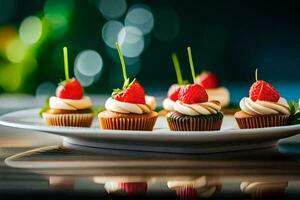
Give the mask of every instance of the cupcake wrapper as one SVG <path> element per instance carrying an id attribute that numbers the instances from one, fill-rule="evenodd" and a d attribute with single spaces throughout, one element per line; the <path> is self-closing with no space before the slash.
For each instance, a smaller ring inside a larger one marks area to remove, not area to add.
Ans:
<path id="1" fill-rule="evenodd" d="M 255 116 L 239 118 L 235 118 L 239 127 L 239 128 L 244 129 L 261 128 L 279 126 L 284 126 L 288 124 L 289 115 L 265 115 L 263 116 Z"/>
<path id="2" fill-rule="evenodd" d="M 43 113 L 43 117 L 46 122 L 46 125 L 51 126 L 62 126 L 81 127 L 90 127 L 92 123 L 93 119 L 93 115 L 92 113 L 80 114 L 55 114 Z"/>
<path id="3" fill-rule="evenodd" d="M 181 200 L 192 200 L 197 199 L 197 192 L 196 188 L 187 186 L 188 187 L 180 187 L 175 189 L 177 197 Z"/>
<path id="4" fill-rule="evenodd" d="M 170 114 L 172 115 L 168 116 L 167 119 L 170 130 L 175 131 L 209 131 L 220 130 L 222 124 L 223 118 L 223 116 L 213 117 L 215 116 L 207 117 L 194 117 L 178 116 Z"/>
<path id="5" fill-rule="evenodd" d="M 155 123 L 157 119 L 157 116 L 152 116 L 154 117 L 150 117 L 130 118 L 111 118 L 99 117 L 99 119 L 100 127 L 103 129 L 118 130 L 128 130 L 147 131 L 152 131 L 154 127 Z"/>

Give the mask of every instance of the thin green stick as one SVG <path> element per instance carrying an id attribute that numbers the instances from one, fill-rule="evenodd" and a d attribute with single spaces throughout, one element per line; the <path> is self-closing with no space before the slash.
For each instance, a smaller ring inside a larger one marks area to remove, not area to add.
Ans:
<path id="1" fill-rule="evenodd" d="M 258 81 L 258 68 L 256 68 L 255 73 L 255 80 Z"/>
<path id="2" fill-rule="evenodd" d="M 69 78 L 69 73 L 68 58 L 68 52 L 67 47 L 65 47 L 63 48 L 64 62 L 64 68 L 66 81 L 67 81 L 71 78 Z"/>
<path id="3" fill-rule="evenodd" d="M 192 58 L 191 47 L 188 47 L 187 50 L 188 50 L 188 54 L 190 66 L 193 79 L 193 82 L 196 83 L 195 71 L 194 68 L 193 59 Z"/>
<path id="4" fill-rule="evenodd" d="M 118 52 L 121 63 L 123 73 L 124 83 L 123 87 L 127 86 L 129 83 L 129 79 L 127 77 L 126 67 L 124 58 L 123 56 L 119 45 L 117 41 L 115 44 Z"/>
<path id="5" fill-rule="evenodd" d="M 178 85 L 182 85 L 183 83 L 181 70 L 178 58 L 176 54 L 177 53 L 173 53 L 172 55 L 172 59 L 176 74 Z"/>

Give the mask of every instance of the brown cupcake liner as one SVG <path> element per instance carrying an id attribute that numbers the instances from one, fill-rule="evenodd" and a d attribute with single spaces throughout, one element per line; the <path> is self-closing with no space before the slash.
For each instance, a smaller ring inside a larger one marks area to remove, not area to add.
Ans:
<path id="1" fill-rule="evenodd" d="M 263 115 L 261 116 L 256 116 L 244 117 L 238 118 L 240 117 L 235 117 L 237 123 L 239 127 L 239 128 L 244 129 L 263 128 L 267 127 L 284 126 L 288 124 L 289 115 Z"/>
<path id="2" fill-rule="evenodd" d="M 197 189 L 191 186 L 185 186 L 183 187 L 179 187 L 175 189 L 176 195 L 180 200 L 192 200 L 197 199 L 198 194 L 197 193 Z"/>
<path id="3" fill-rule="evenodd" d="M 202 117 L 182 116 L 178 116 L 174 115 L 170 112 L 167 117 L 168 124 L 171 131 L 209 131 L 220 130 L 222 124 L 223 118 L 207 117 Z"/>
<path id="4" fill-rule="evenodd" d="M 147 131 L 152 131 L 153 129 L 158 116 L 159 115 L 154 115 L 156 116 L 146 117 L 142 117 L 144 116 L 132 118 L 127 118 L 107 117 L 109 118 L 99 116 L 99 120 L 100 126 L 102 129 L 119 130 L 128 130 Z"/>
<path id="5" fill-rule="evenodd" d="M 43 117 L 46 122 L 46 125 L 51 126 L 61 126 L 80 127 L 90 127 L 92 123 L 93 119 L 93 115 L 92 113 L 76 114 L 55 114 L 43 113 Z"/>

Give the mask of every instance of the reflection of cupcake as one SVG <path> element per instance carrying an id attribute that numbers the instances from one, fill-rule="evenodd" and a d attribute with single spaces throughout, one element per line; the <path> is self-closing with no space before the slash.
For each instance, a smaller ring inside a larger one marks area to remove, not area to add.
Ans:
<path id="1" fill-rule="evenodd" d="M 117 195 L 132 196 L 145 195 L 147 191 L 147 183 L 145 182 L 109 182 L 105 183 L 105 190 L 110 194 Z"/>
<path id="2" fill-rule="evenodd" d="M 92 103 L 89 97 L 85 97 L 83 88 L 79 82 L 75 79 L 70 79 L 67 71 L 69 67 L 66 67 L 66 80 L 60 83 L 56 91 L 56 97 L 50 97 L 49 102 L 49 109 L 43 110 L 42 112 L 42 116 L 45 120 L 47 125 L 52 126 L 65 126 L 86 127 L 90 127 L 93 119 Z M 66 51 L 66 48 L 63 49 Z"/>
<path id="3" fill-rule="evenodd" d="M 170 112 L 166 115 L 169 126 L 170 129 L 176 131 L 204 131 L 219 130 L 221 126 L 223 118 L 223 115 L 220 111 L 221 107 L 220 102 L 216 101 L 208 101 L 208 96 L 204 88 L 197 84 L 190 84 L 182 87 L 178 95 L 178 99 L 174 106 L 174 112 Z"/>
<path id="4" fill-rule="evenodd" d="M 242 182 L 240 186 L 241 191 L 251 195 L 253 200 L 265 200 L 282 199 L 284 196 L 285 190 L 288 185 L 288 183 L 286 182 Z"/>
<path id="5" fill-rule="evenodd" d="M 120 50 L 119 44 L 115 44 L 119 53 L 123 71 L 124 81 L 123 88 L 114 90 L 112 96 L 107 100 L 105 104 L 106 110 L 102 112 L 98 115 L 99 122 L 102 129 L 124 130 L 138 130 L 149 131 L 153 130 L 156 121 L 159 114 L 153 111 L 155 104 L 154 106 L 153 100 L 150 105 L 146 104 L 145 92 L 142 86 L 134 79 L 130 84 L 128 78 L 127 78 L 125 62 Z"/>
<path id="6" fill-rule="evenodd" d="M 260 80 L 255 82 L 250 88 L 249 97 L 245 97 L 240 101 L 240 105 L 241 111 L 236 112 L 234 116 L 240 128 L 244 129 L 245 128 L 258 128 L 279 126 L 283 126 L 288 124 L 288 120 L 291 113 L 289 106 L 286 100 L 280 96 L 278 92 L 273 86 L 268 83 L 264 81 Z"/>
<path id="7" fill-rule="evenodd" d="M 202 86 L 206 89 L 209 99 L 210 100 L 218 100 L 221 104 L 222 107 L 228 106 L 230 102 L 230 94 L 227 88 L 219 86 L 219 83 L 216 75 L 211 72 L 207 72 L 205 71 L 196 77 L 196 83 L 200 84 Z"/>
<path id="8" fill-rule="evenodd" d="M 177 181 L 168 181 L 167 184 L 170 189 L 175 191 L 178 198 L 180 199 L 191 200 L 199 198 L 209 198 L 216 194 L 220 192 L 222 187 L 220 182 L 216 180 L 210 180 L 205 176 L 203 176 L 195 180 Z"/>

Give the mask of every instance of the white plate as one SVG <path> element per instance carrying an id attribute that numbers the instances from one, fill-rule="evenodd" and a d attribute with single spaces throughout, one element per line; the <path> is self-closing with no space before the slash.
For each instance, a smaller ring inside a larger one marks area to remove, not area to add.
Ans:
<path id="1" fill-rule="evenodd" d="M 38 116 L 39 109 L 29 109 L 6 114 L 0 117 L 0 124 L 6 126 L 44 132 L 59 135 L 64 137 L 64 145 L 71 147 L 84 148 L 88 150 L 97 150 L 97 148 L 101 148 L 127 150 L 185 153 L 210 153 L 248 149 L 253 149 L 276 145 L 277 141 L 280 139 L 292 136 L 300 133 L 300 125 L 255 129 L 245 129 L 241 130 L 236 128 L 233 116 L 225 116 L 224 119 L 222 129 L 218 131 L 188 132 L 173 132 L 167 129 L 166 120 L 162 117 L 159 118 L 153 131 L 131 131 L 109 130 L 101 130 L 98 126 L 96 118 L 92 128 L 62 127 L 50 127 L 45 125 L 43 120 Z"/>

